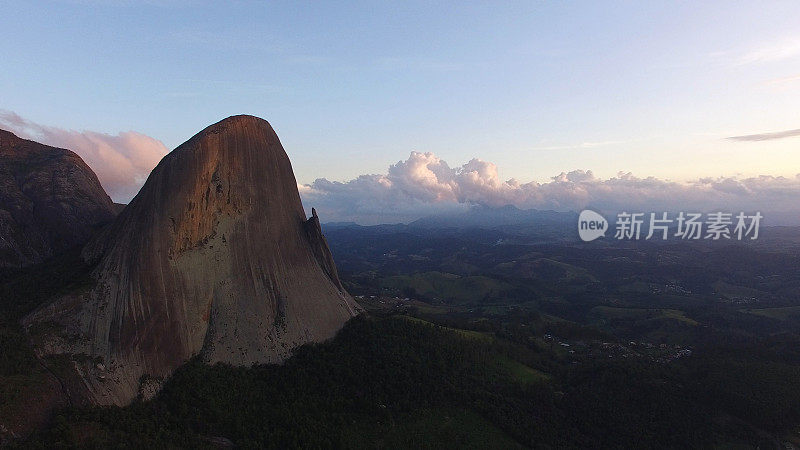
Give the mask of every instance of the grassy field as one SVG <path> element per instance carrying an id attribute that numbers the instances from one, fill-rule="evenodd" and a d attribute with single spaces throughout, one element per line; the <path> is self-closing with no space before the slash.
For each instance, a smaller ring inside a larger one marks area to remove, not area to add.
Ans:
<path id="1" fill-rule="evenodd" d="M 548 381 L 551 378 L 543 372 L 532 368 L 505 356 L 499 358 L 500 367 L 506 372 L 515 380 L 523 384 L 530 384 Z"/>
<path id="2" fill-rule="evenodd" d="M 755 289 L 731 284 L 721 280 L 720 280 L 712 284 L 712 286 L 716 292 L 725 297 L 731 299 L 731 298 L 750 297 L 756 297 L 764 293 Z"/>
<path id="3" fill-rule="evenodd" d="M 672 319 L 689 325 L 696 326 L 698 322 L 686 316 L 683 311 L 672 309 L 656 309 L 634 308 L 623 308 L 604 306 L 597 306 L 591 310 L 590 315 L 602 319 L 636 319 L 655 320 Z"/>
<path id="4" fill-rule="evenodd" d="M 420 318 L 405 315 L 401 315 L 400 318 L 416 323 L 420 323 L 438 327 L 438 328 L 454 332 L 464 338 L 477 340 L 483 342 L 491 342 L 493 339 L 492 335 L 476 331 L 447 327 L 438 325 Z"/>
<path id="5" fill-rule="evenodd" d="M 789 307 L 763 308 L 761 309 L 749 309 L 741 310 L 744 312 L 764 317 L 780 320 L 786 320 L 800 318 L 800 306 L 791 306 Z"/>
<path id="6" fill-rule="evenodd" d="M 438 272 L 427 272 L 410 275 L 394 276 L 382 279 L 380 283 L 382 287 L 395 290 L 402 296 L 420 296 L 430 299 L 437 299 L 451 303 L 479 303 L 491 296 L 498 296 L 513 289 L 512 285 L 484 276 L 468 276 L 464 277 L 453 274 Z"/>
<path id="7" fill-rule="evenodd" d="M 595 282 L 597 280 L 590 272 L 583 268 L 562 262 L 554 259 L 546 258 L 527 259 L 524 257 L 517 260 L 499 264 L 494 267 L 494 270 L 509 275 L 526 278 L 532 278 L 565 283 L 575 280 L 581 280 L 585 282 Z"/>

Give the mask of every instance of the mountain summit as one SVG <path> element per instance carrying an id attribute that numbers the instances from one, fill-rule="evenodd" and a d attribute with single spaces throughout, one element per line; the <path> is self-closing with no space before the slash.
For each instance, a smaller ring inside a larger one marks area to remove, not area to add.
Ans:
<path id="1" fill-rule="evenodd" d="M 49 146 L 21 138 L 8 131 L 0 130 L 0 267 L 20 267 L 40 262 L 67 249 L 84 244 L 97 227 L 114 220 L 114 205 L 100 184 L 95 174 L 78 155 L 69 150 Z"/>
<path id="2" fill-rule="evenodd" d="M 206 128 L 163 158 L 137 195 L 112 224 L 85 246 L 82 257 L 95 265 L 92 288 L 66 295 L 29 315 L 24 322 L 41 356 L 69 355 L 75 372 L 61 382 L 73 403 L 125 404 L 140 394 L 144 395 L 182 364 L 197 354 L 208 363 L 222 362 L 237 365 L 282 362 L 298 345 L 330 339 L 359 309 L 342 287 L 316 214 L 306 219 L 288 156 L 269 123 L 253 116 L 233 116 Z"/>

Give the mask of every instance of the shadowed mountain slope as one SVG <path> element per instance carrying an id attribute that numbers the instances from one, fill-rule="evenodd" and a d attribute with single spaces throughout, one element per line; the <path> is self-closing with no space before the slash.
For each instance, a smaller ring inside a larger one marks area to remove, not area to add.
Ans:
<path id="1" fill-rule="evenodd" d="M 41 262 L 53 255 L 86 242 L 98 226 L 110 222 L 115 216 L 114 204 L 103 189 L 94 173 L 78 155 L 68 150 L 49 146 L 20 138 L 7 131 L 0 130 L 0 267 L 19 267 Z"/>

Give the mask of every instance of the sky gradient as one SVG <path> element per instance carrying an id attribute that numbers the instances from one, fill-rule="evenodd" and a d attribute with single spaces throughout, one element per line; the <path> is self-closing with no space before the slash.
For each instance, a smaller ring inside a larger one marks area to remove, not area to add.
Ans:
<path id="1" fill-rule="evenodd" d="M 694 182 L 703 177 L 748 179 L 765 175 L 793 180 L 800 171 L 800 31 L 798 2 L 507 2 L 501 6 L 493 2 L 348 2 L 201 2 L 175 1 L 0 2 L 5 20 L 1 29 L 0 126 L 57 144 L 88 145 L 98 163 L 83 155 L 95 170 L 127 170 L 128 181 L 111 197 L 123 201 L 136 190 L 160 148 L 172 149 L 208 125 L 232 114 L 250 113 L 271 121 L 289 154 L 299 183 L 311 185 L 317 178 L 345 182 L 366 174 L 386 174 L 388 165 L 408 160 L 412 151 L 430 153 L 458 168 L 476 158 L 495 164 L 500 180 L 547 183 L 562 173 L 587 169 L 602 180 L 617 177 L 620 172 L 678 182 Z"/>

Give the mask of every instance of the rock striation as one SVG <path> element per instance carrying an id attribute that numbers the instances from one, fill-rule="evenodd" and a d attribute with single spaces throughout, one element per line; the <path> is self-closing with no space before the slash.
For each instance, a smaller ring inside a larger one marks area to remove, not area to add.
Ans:
<path id="1" fill-rule="evenodd" d="M 40 262 L 69 248 L 83 245 L 98 228 L 112 220 L 116 214 L 114 204 L 103 189 L 94 173 L 79 156 L 68 150 L 49 146 L 20 138 L 8 131 L 0 130 L 0 267 L 20 267 Z"/>
<path id="2" fill-rule="evenodd" d="M 43 361 L 69 359 L 69 375 L 60 377 L 71 403 L 124 405 L 138 396 L 151 396 L 157 385 L 183 363 L 197 355 L 209 363 L 220 362 L 239 365 L 282 362 L 298 345 L 330 339 L 360 309 L 342 286 L 315 211 L 306 219 L 289 159 L 269 122 L 250 116 L 232 116 L 206 128 L 166 156 L 152 172 L 140 192 L 112 223 L 84 247 L 83 258 L 96 265 L 92 277 L 95 284 L 81 292 L 71 293 L 33 312 L 22 321 Z"/>

